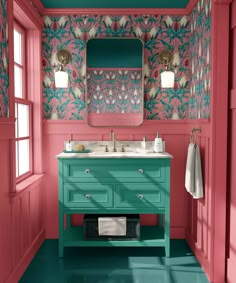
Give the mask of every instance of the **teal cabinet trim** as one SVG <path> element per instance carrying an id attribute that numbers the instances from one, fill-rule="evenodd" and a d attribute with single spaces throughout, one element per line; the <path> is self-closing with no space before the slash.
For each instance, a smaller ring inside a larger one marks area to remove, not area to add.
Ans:
<path id="1" fill-rule="evenodd" d="M 59 166 L 59 200 L 59 257 L 63 257 L 64 247 L 81 246 L 159 246 L 165 247 L 166 257 L 170 257 L 170 158 L 124 158 L 120 159 L 92 158 L 87 159 L 83 158 L 58 158 Z M 74 227 L 70 225 L 70 214 L 96 214 L 160 214 L 158 227 L 141 227 L 141 240 L 107 241 L 86 241 L 83 237 L 83 227 Z M 64 221 L 66 214 L 66 224 Z"/>

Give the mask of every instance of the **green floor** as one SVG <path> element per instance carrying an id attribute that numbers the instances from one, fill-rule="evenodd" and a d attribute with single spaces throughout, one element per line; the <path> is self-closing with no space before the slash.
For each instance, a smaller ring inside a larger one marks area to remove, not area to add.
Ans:
<path id="1" fill-rule="evenodd" d="M 184 240 L 171 240 L 171 258 L 167 259 L 163 248 L 126 248 L 122 247 L 92 248 L 65 248 L 65 255 L 63 259 L 58 258 L 58 240 L 46 240 L 35 257 L 19 282 L 22 283 L 113 283 L 209 283 L 201 267 Z"/>

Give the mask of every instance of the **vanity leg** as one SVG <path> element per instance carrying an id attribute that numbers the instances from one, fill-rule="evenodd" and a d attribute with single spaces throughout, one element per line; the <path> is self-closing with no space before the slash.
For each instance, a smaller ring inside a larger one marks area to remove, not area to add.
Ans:
<path id="1" fill-rule="evenodd" d="M 164 226 L 165 232 L 165 250 L 167 259 L 169 256 L 170 258 L 170 193 L 169 195 L 170 189 L 170 170 L 167 170 L 166 172 L 166 176 L 167 180 L 166 187 L 168 194 L 166 198 L 165 218 L 165 228 Z M 170 165 L 170 160 L 168 160 L 167 162 L 168 168 Z"/>
<path id="2" fill-rule="evenodd" d="M 161 227 L 163 227 L 163 214 L 159 214 L 158 217 L 158 225 Z"/>
<path id="3" fill-rule="evenodd" d="M 60 214 L 59 219 L 59 257 L 62 258 L 64 254 L 64 217 L 63 210 L 59 208 L 59 216 Z"/>
<path id="4" fill-rule="evenodd" d="M 63 173 L 63 165 L 61 161 L 59 164 L 58 176 L 59 174 L 59 181 L 58 186 L 59 184 L 58 204 L 59 213 L 58 214 L 59 236 L 59 249 L 58 254 L 59 252 L 59 257 L 62 258 L 64 254 L 64 211 L 63 192 L 63 177 L 62 179 Z"/>
<path id="5" fill-rule="evenodd" d="M 68 214 L 66 216 L 66 225 L 68 228 L 71 227 L 71 216 L 72 215 Z"/>
<path id="6" fill-rule="evenodd" d="M 170 214 L 168 208 L 165 215 L 165 228 L 164 226 L 165 232 L 165 247 L 166 257 L 170 257 Z"/>
<path id="7" fill-rule="evenodd" d="M 62 242 L 61 244 L 59 239 L 59 241 L 59 258 L 63 258 L 64 254 L 64 247 Z"/>

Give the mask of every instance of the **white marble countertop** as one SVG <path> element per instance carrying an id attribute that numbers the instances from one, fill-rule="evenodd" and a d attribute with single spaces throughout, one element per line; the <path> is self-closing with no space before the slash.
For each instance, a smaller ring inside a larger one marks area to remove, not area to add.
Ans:
<path id="1" fill-rule="evenodd" d="M 153 152 L 153 142 L 146 142 L 146 149 L 142 149 L 141 142 L 135 141 L 116 141 L 116 148 L 117 152 L 112 151 L 114 146 L 112 142 L 110 141 L 72 141 L 73 144 L 79 143 L 84 145 L 85 149 L 91 152 L 78 153 L 74 152 L 68 153 L 70 152 L 62 152 L 55 157 L 60 158 L 116 158 L 173 158 L 173 156 L 166 152 L 159 153 Z M 122 145 L 124 148 L 125 152 L 122 152 Z M 105 147 L 107 147 L 108 152 L 105 151 Z"/>
<path id="2" fill-rule="evenodd" d="M 58 159 L 65 158 L 173 158 L 173 156 L 166 152 L 160 153 L 150 152 L 109 152 L 99 152 L 93 151 L 95 152 L 83 153 L 65 153 L 63 152 L 59 154 L 56 156 Z"/>

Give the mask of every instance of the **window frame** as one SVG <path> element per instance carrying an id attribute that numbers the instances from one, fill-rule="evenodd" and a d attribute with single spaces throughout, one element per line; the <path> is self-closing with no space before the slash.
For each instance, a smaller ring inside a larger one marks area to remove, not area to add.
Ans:
<path id="1" fill-rule="evenodd" d="M 28 100 L 27 85 L 27 75 L 26 77 L 27 69 L 27 43 L 26 45 L 27 37 L 27 30 L 14 18 L 13 32 L 14 34 L 15 30 L 21 34 L 21 64 L 15 62 L 15 57 L 13 61 L 15 70 L 15 66 L 22 68 L 22 97 L 16 97 L 14 89 L 14 101 L 15 109 L 17 108 L 16 105 L 20 104 L 29 106 L 29 135 L 24 137 L 16 137 L 16 131 L 18 134 L 18 113 L 15 113 L 16 119 L 15 128 L 16 126 L 15 137 L 15 146 L 18 150 L 16 150 L 15 159 L 16 168 L 15 173 L 16 179 L 16 183 L 20 182 L 33 174 L 33 119 L 33 103 Z M 29 171 L 17 176 L 17 169 L 19 174 L 19 144 L 18 141 L 23 140 L 29 140 Z M 15 76 L 14 79 L 15 82 Z"/>
<path id="2" fill-rule="evenodd" d="M 22 70 L 22 96 L 21 98 L 27 100 L 27 89 L 26 85 L 27 85 L 26 79 L 27 63 L 26 56 L 27 52 L 26 41 L 27 34 L 26 36 L 27 31 L 15 20 L 14 21 L 13 33 L 16 29 L 19 33 L 21 33 L 22 38 L 21 43 L 21 52 L 22 64 L 15 62 L 15 57 L 14 60 L 14 68 L 15 70 L 15 66 L 20 67 Z M 20 98 L 15 96 L 15 89 L 14 92 L 14 98 Z"/>

